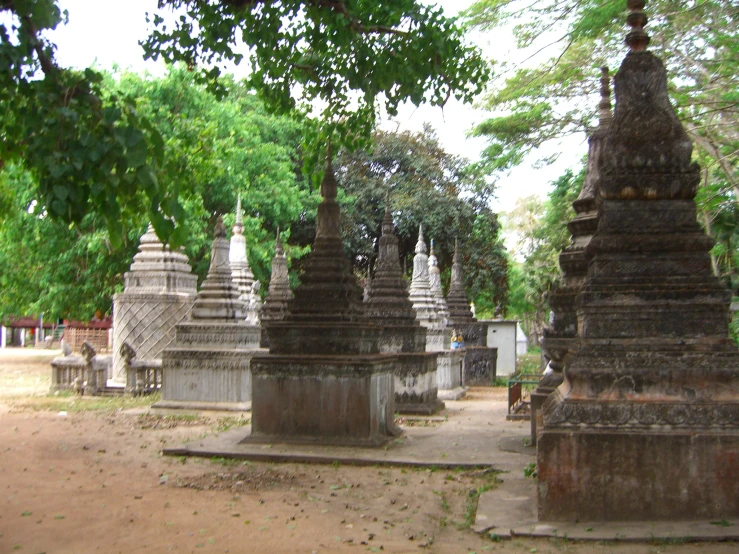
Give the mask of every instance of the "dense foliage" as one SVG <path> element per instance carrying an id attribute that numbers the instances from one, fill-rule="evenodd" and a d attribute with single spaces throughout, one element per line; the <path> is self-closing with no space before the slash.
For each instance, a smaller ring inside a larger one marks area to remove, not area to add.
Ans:
<path id="1" fill-rule="evenodd" d="M 296 109 L 296 97 L 326 103 L 315 124 L 306 126 L 307 160 L 315 162 L 322 154 L 326 136 L 338 136 L 347 146 L 365 142 L 375 121 L 376 102 L 383 98 L 390 114 L 401 101 L 444 103 L 451 94 L 469 101 L 486 78 L 486 66 L 476 50 L 465 45 L 455 21 L 444 17 L 439 9 L 422 6 L 414 0 L 380 3 L 357 0 L 160 0 L 159 8 L 175 8 L 175 25 L 158 15 L 152 15 L 153 30 L 143 45 L 147 56 L 182 61 L 221 95 L 229 84 L 217 81 L 221 61 L 239 62 L 247 52 L 252 62 L 251 86 L 261 95 L 269 109 L 284 113 Z M 91 213 L 107 226 L 112 243 L 119 247 L 127 237 L 127 222 L 144 207 L 158 234 L 176 245 L 183 243 L 189 232 L 181 225 L 187 212 L 171 179 L 159 180 L 163 168 L 168 166 L 162 138 L 155 126 L 137 111 L 135 98 L 123 90 L 106 88 L 101 73 L 90 68 L 80 72 L 59 66 L 54 58 L 55 46 L 47 35 L 67 18 L 55 0 L 0 0 L 0 103 L 14 108 L 0 112 L 0 165 L 19 160 L 33 173 L 35 212 L 66 223 L 79 224 Z"/>
<path id="2" fill-rule="evenodd" d="M 546 142 L 573 133 L 583 132 L 594 119 L 600 66 L 606 65 L 616 72 L 627 49 L 624 45 L 626 2 L 602 2 L 594 0 L 576 0 L 565 3 L 548 0 L 478 0 L 466 13 L 468 24 L 492 33 L 511 24 L 519 50 L 544 63 L 534 64 L 532 59 L 517 65 L 501 60 L 492 60 L 492 86 L 482 102 L 494 115 L 477 126 L 476 133 L 489 139 L 484 161 L 491 170 L 505 169 L 522 162 L 527 155 Z M 680 118 L 695 146 L 695 155 L 703 169 L 703 188 L 698 199 L 701 221 L 718 242 L 713 252 L 716 272 L 739 294 L 739 251 L 736 240 L 736 214 L 739 189 L 739 92 L 736 81 L 739 70 L 739 10 L 736 2 L 720 0 L 651 0 L 645 9 L 649 19 L 650 49 L 663 60 L 668 70 L 670 94 Z"/>
<path id="3" fill-rule="evenodd" d="M 519 241 L 514 261 L 508 274 L 510 291 L 510 298 L 508 315 L 520 319 L 531 344 L 536 345 L 541 337 L 542 329 L 549 319 L 548 295 L 561 275 L 559 264 L 559 253 L 570 243 L 570 234 L 566 224 L 576 215 L 571 204 L 579 195 L 584 176 L 584 167 L 577 175 L 568 170 L 554 182 L 545 202 L 536 197 L 521 198 L 515 208 L 506 214 L 507 226 L 516 232 Z"/>
<path id="4" fill-rule="evenodd" d="M 165 161 L 154 175 L 167 188 L 177 191 L 182 207 L 180 218 L 187 230 L 186 251 L 201 280 L 205 275 L 215 219 L 225 213 L 227 226 L 232 225 L 237 193 L 241 192 L 250 262 L 257 277 L 263 280 L 268 278 L 276 227 L 281 225 L 284 240 L 289 238 L 289 224 L 301 220 L 309 193 L 300 179 L 298 151 L 301 130 L 291 119 L 267 114 L 258 99 L 241 85 L 233 84 L 231 96 L 219 100 L 202 86 L 196 85 L 190 72 L 175 68 L 163 79 L 147 79 L 130 73 L 104 79 L 102 87 L 120 89 L 137 100 L 136 110 L 147 118 L 161 138 Z M 47 317 L 90 318 L 95 311 L 110 312 L 112 294 L 122 289 L 122 274 L 128 267 L 148 220 L 140 198 L 141 211 L 126 214 L 123 226 L 129 230 L 119 245 L 111 244 L 103 216 L 90 213 L 73 226 L 48 216 L 45 211 L 38 211 L 35 197 L 38 174 L 19 164 L 9 163 L 0 174 L 0 222 L 0 267 L 13 269 L 0 272 L 0 316 L 46 312 Z M 288 246 L 288 256 L 301 256 L 305 249 Z"/>
<path id="5" fill-rule="evenodd" d="M 507 294 L 507 265 L 497 217 L 488 206 L 494 188 L 466 159 L 448 154 L 441 146 L 432 130 L 428 126 L 421 133 L 377 131 L 373 134 L 373 150 L 343 151 L 335 163 L 337 177 L 346 196 L 343 200 L 343 233 L 346 248 L 359 274 L 364 275 L 374 266 L 381 222 L 385 208 L 385 195 L 389 190 L 391 207 L 400 240 L 400 253 L 404 266 L 410 274 L 420 224 L 422 224 L 427 245 L 433 238 L 444 282 L 448 285 L 455 238 L 459 237 L 468 293 L 476 301 L 478 313 L 491 315 L 496 305 L 505 301 Z"/>

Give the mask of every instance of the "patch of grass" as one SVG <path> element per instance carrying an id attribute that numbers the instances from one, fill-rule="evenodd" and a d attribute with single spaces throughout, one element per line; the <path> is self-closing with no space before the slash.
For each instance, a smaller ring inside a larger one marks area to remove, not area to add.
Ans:
<path id="1" fill-rule="evenodd" d="M 250 423 L 250 418 L 246 418 L 241 416 L 239 417 L 227 417 L 219 418 L 216 423 L 215 428 L 216 432 L 225 432 L 233 428 L 245 426 Z"/>
<path id="2" fill-rule="evenodd" d="M 65 395 L 38 397 L 25 397 L 16 403 L 17 407 L 30 409 L 38 411 L 65 411 L 69 413 L 74 413 L 100 411 L 116 411 L 133 408 L 148 407 L 162 398 L 160 392 L 151 395 L 139 397 L 109 397 Z"/>
<path id="3" fill-rule="evenodd" d="M 725 519 L 723 519 L 719 521 L 713 521 L 709 523 L 712 525 L 723 527 L 729 527 L 734 525 L 734 523 L 730 522 Z"/>
<path id="4" fill-rule="evenodd" d="M 237 465 L 248 465 L 248 462 L 245 462 L 236 458 L 212 457 L 210 459 L 213 464 L 217 464 L 226 467 L 233 467 Z"/>
<path id="5" fill-rule="evenodd" d="M 484 483 L 476 488 L 472 488 L 468 491 L 465 502 L 464 517 L 463 522 L 456 526 L 460 529 L 469 529 L 474 522 L 476 514 L 479 498 L 481 494 L 497 487 L 500 481 L 497 477 L 497 473 L 490 473 L 483 476 Z"/>
<path id="6" fill-rule="evenodd" d="M 432 492 L 440 498 L 442 508 L 444 512 L 448 513 L 452 510 L 447 499 L 445 491 L 441 491 L 433 490 Z"/>
<path id="7" fill-rule="evenodd" d="M 507 387 L 508 383 L 508 378 L 506 377 L 496 377 L 493 382 L 492 385 L 494 387 Z"/>
<path id="8" fill-rule="evenodd" d="M 536 479 L 538 474 L 537 471 L 537 467 L 535 462 L 530 462 L 524 469 L 524 474 L 525 478 L 527 478 Z"/>

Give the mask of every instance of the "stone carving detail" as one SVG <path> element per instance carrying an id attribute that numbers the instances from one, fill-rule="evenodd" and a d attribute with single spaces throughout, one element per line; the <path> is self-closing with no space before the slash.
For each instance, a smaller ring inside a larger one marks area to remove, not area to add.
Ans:
<path id="1" fill-rule="evenodd" d="M 450 286 L 447 296 L 447 304 L 449 312 L 450 325 L 458 326 L 464 323 L 470 323 L 476 321 L 472 314 L 468 297 L 465 289 L 463 272 L 459 254 L 458 240 L 455 239 L 455 250 L 454 252 Z"/>
<path id="2" fill-rule="evenodd" d="M 660 426 L 709 427 L 727 427 L 739 425 L 739 405 L 662 403 L 654 403 L 644 404 L 605 402 L 600 404 L 561 403 L 544 413 L 544 422 L 547 428 L 581 426 L 610 426 L 634 428 Z"/>
<path id="3" fill-rule="evenodd" d="M 196 293 L 197 276 L 192 273 L 186 256 L 182 250 L 173 251 L 159 241 L 153 228 L 150 224 L 140 241 L 139 252 L 135 255 L 129 271 L 124 276 L 125 287 L 123 292 L 114 296 L 113 349 L 112 380 L 125 384 L 126 377 L 124 364 L 120 354 L 120 346 L 127 342 L 133 346 L 142 358 L 159 359 L 163 350 L 171 344 L 175 335 L 174 326 L 187 317 L 191 309 Z"/>

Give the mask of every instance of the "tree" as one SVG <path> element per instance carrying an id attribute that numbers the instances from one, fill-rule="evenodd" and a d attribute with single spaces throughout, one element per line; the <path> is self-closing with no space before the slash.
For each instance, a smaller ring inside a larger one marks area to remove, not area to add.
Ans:
<path id="1" fill-rule="evenodd" d="M 411 271 L 419 224 L 423 224 L 426 242 L 433 238 L 440 267 L 445 269 L 443 279 L 448 285 L 455 238 L 459 237 L 468 292 L 475 301 L 480 313 L 492 312 L 497 304 L 505 301 L 507 294 L 506 262 L 497 215 L 487 206 L 495 188 L 466 159 L 448 154 L 440 145 L 431 128 L 427 126 L 421 133 L 376 131 L 373 136 L 373 150 L 341 151 L 334 164 L 338 180 L 345 194 L 341 198 L 345 247 L 359 274 L 364 275 L 373 267 L 385 205 L 385 196 L 388 191 L 400 241 L 399 248 L 404 265 Z"/>
<path id="2" fill-rule="evenodd" d="M 154 177 L 167 188 L 177 191 L 184 212 L 179 215 L 188 233 L 185 249 L 200 280 L 206 274 L 214 224 L 218 215 L 225 215 L 227 225 L 232 225 L 237 193 L 241 192 L 245 214 L 244 222 L 250 261 L 256 277 L 266 282 L 273 253 L 276 226 L 283 228 L 283 239 L 289 238 L 289 226 L 304 212 L 303 201 L 309 197 L 308 185 L 296 173 L 301 128 L 290 118 L 268 115 L 258 99 L 241 84 L 231 83 L 230 97 L 219 100 L 195 81 L 191 72 L 176 68 L 160 80 L 127 73 L 102 79 L 103 90 L 116 89 L 138 98 L 137 110 L 161 136 L 165 162 L 158 167 Z M 123 227 L 129 229 L 118 247 L 111 243 L 103 217 L 90 212 L 73 226 L 49 217 L 35 208 L 36 173 L 11 161 L 0 175 L 0 266 L 13 269 L 0 274 L 0 316 L 46 312 L 47 317 L 89 318 L 97 310 L 110 311 L 112 295 L 122 289 L 122 273 L 126 271 L 148 222 L 143 192 L 135 198 L 142 209 L 126 212 Z M 305 249 L 288 246 L 288 256 L 301 256 Z"/>
<path id="3" fill-rule="evenodd" d="M 229 85 L 218 81 L 220 61 L 239 62 L 243 56 L 235 46 L 241 40 L 250 51 L 253 71 L 250 80 L 270 109 L 285 113 L 297 107 L 293 93 L 308 101 L 321 100 L 328 104 L 322 114 L 326 127 L 309 126 L 306 135 L 309 144 L 318 145 L 323 137 L 340 135 L 346 145 L 356 145 L 369 136 L 381 94 L 390 113 L 403 101 L 443 103 L 451 93 L 468 100 L 479 90 L 487 72 L 478 51 L 465 45 L 455 21 L 444 17 L 439 9 L 420 6 L 415 0 L 381 3 L 346 0 L 160 0 L 159 8 L 174 8 L 181 16 L 168 31 L 161 16 L 153 16 L 154 30 L 143 44 L 148 57 L 184 62 L 221 95 Z M 182 245 L 188 233 L 181 225 L 186 215 L 176 190 L 155 178 L 166 161 L 162 137 L 147 119 L 140 116 L 133 96 L 103 87 L 103 74 L 90 68 L 80 71 L 59 67 L 54 57 L 55 46 L 46 35 L 66 19 L 55 0 L 0 0 L 0 14 L 7 20 L 0 27 L 0 102 L 14 108 L 0 113 L 0 161 L 23 161 L 26 168 L 34 173 L 36 212 L 66 223 L 80 224 L 87 213 L 99 213 L 108 227 L 112 244 L 121 245 L 126 235 L 124 224 L 143 204 L 160 237 Z M 320 155 L 313 149 L 307 158 L 314 160 Z"/>
<path id="4" fill-rule="evenodd" d="M 570 233 L 566 225 L 575 215 L 572 203 L 580 193 L 584 177 L 584 167 L 576 176 L 570 169 L 552 183 L 553 187 L 549 193 L 546 201 L 542 202 L 537 196 L 520 199 L 515 209 L 507 214 L 507 224 L 518 234 L 519 244 L 519 254 L 523 261 L 513 264 L 515 268 L 509 275 L 510 301 L 508 308 L 510 313 L 521 320 L 525 331 L 533 345 L 538 344 L 543 326 L 547 323 L 549 311 L 548 296 L 552 288 L 561 275 L 559 264 L 559 253 L 570 243 Z"/>
<path id="5" fill-rule="evenodd" d="M 599 65 L 617 69 L 627 50 L 624 46 L 626 3 L 580 0 L 564 3 L 547 0 L 479 0 L 465 13 L 467 24 L 490 32 L 512 23 L 518 46 L 522 51 L 547 58 L 543 63 L 513 65 L 500 60 L 492 62 L 492 86 L 481 102 L 495 114 L 478 125 L 474 132 L 489 139 L 483 162 L 493 171 L 505 170 L 519 163 L 530 153 L 546 142 L 566 135 L 585 131 L 595 115 Z M 703 188 L 697 199 L 701 222 L 718 243 L 713 251 L 715 273 L 737 292 L 739 245 L 732 238 L 739 196 L 739 95 L 736 83 L 739 66 L 739 13 L 736 1 L 712 0 L 651 0 L 647 7 L 651 40 L 650 49 L 661 58 L 667 69 L 669 91 L 683 125 L 694 144 L 694 155 L 703 169 Z"/>

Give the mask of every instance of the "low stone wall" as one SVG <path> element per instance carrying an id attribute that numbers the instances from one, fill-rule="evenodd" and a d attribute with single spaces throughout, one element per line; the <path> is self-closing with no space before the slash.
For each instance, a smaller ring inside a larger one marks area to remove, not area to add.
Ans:
<path id="1" fill-rule="evenodd" d="M 467 386 L 492 386 L 496 376 L 497 352 L 497 348 L 479 347 L 474 346 L 465 348 L 464 377 L 464 381 Z"/>

